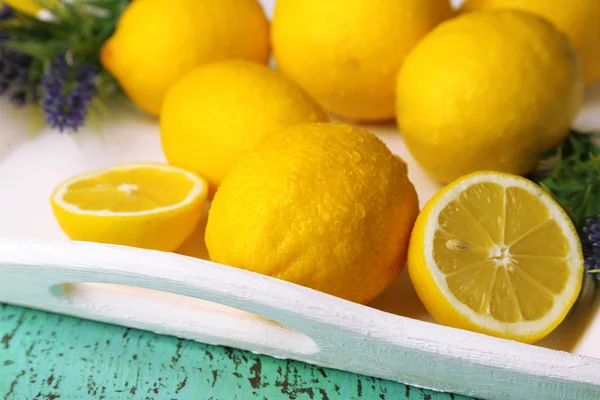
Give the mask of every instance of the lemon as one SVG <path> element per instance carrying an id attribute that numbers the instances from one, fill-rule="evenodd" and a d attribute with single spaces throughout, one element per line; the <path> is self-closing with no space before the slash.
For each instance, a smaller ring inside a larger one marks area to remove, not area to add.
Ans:
<path id="1" fill-rule="evenodd" d="M 211 197 L 227 172 L 243 153 L 273 133 L 292 125 L 307 122 L 328 121 L 327 117 L 313 99 L 297 86 L 277 72 L 265 66 L 241 60 L 228 60 L 200 66 L 185 76 L 169 91 L 161 114 L 160 125 L 162 145 L 166 157 L 171 164 L 194 171 L 209 180 Z"/>
<path id="2" fill-rule="evenodd" d="M 205 181 L 190 172 L 166 165 L 149 163 L 125 164 L 76 176 L 64 182 L 57 187 L 51 197 L 52 208 L 59 224 L 63 230 L 71 239 L 123 245 L 173 252 L 191 235 L 204 211 L 208 186 Z"/>
<path id="3" fill-rule="evenodd" d="M 182 255 L 198 258 L 206 260 L 210 260 L 205 243 L 205 232 L 208 214 L 209 213 L 205 212 L 198 223 L 195 230 L 175 252 Z"/>
<path id="4" fill-rule="evenodd" d="M 42 9 L 38 1 L 34 0 L 3 0 L 5 1 L 0 1 L 0 5 L 5 4 L 9 5 L 10 7 L 25 13 L 32 15 L 37 15 Z"/>
<path id="5" fill-rule="evenodd" d="M 560 1 L 538 0 L 467 0 L 461 8 L 461 12 L 477 11 L 504 8 L 518 9 L 533 12 L 546 18 L 552 22 L 569 36 L 575 48 L 581 57 L 585 82 L 589 85 L 600 78 L 600 0 L 576 0 Z"/>
<path id="6" fill-rule="evenodd" d="M 387 120 L 394 118 L 394 87 L 396 75 L 405 58 L 417 42 L 439 23 L 454 14 L 448 0 L 328 0 L 278 0 L 275 6 L 271 35 L 274 54 L 278 68 L 315 98 L 327 112 L 352 120 L 365 121 Z"/>
<path id="7" fill-rule="evenodd" d="M 414 157 L 433 178 L 446 183 L 468 173 L 480 170 L 493 170 L 521 175 L 531 172 L 537 165 L 541 154 L 564 140 L 582 103 L 583 87 L 577 56 L 568 39 L 549 22 L 533 14 L 519 11 L 498 10 L 489 12 L 469 13 L 441 24 L 418 44 L 406 60 L 398 76 L 397 91 L 397 117 L 404 140 Z"/>
<path id="8" fill-rule="evenodd" d="M 539 340 L 556 328 L 565 317 L 577 298 L 581 288 L 583 272 L 583 256 L 577 234 L 568 216 L 549 194 L 527 179 L 507 174 L 483 171 L 467 175 L 446 186 L 427 203 L 417 219 L 410 242 L 408 266 L 410 277 L 419 297 L 433 317 L 441 324 L 529 343 Z"/>
<path id="9" fill-rule="evenodd" d="M 418 211 L 416 191 L 408 178 L 405 164 L 390 152 L 383 142 L 367 131 L 342 124 L 313 123 L 297 125 L 271 137 L 240 159 L 225 178 L 215 197 L 210 210 L 206 232 L 206 243 L 211 260 L 278 278 L 363 304 L 374 298 L 393 282 L 403 268 L 410 232 Z"/>
<path id="10" fill-rule="evenodd" d="M 207 62 L 235 58 L 246 59 L 267 64 L 269 55 L 268 22 L 259 3 L 255 0 L 136 0 L 129 5 L 120 18 L 114 35 L 106 41 L 101 52 L 101 61 L 105 68 L 114 75 L 128 96 L 141 108 L 151 114 L 158 115 L 168 88 L 187 72 L 199 65 Z"/>

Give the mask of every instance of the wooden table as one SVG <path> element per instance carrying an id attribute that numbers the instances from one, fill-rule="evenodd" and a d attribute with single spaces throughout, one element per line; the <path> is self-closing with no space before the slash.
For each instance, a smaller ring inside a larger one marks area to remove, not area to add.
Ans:
<path id="1" fill-rule="evenodd" d="M 379 399 L 466 400 L 462 396 L 441 394 L 396 383 L 335 370 L 316 367 L 299 362 L 282 360 L 229 348 L 198 343 L 117 326 L 88 321 L 0 303 L 0 400 L 37 400 L 124 399 L 141 400 L 262 399 L 332 400 L 337 399 Z"/>

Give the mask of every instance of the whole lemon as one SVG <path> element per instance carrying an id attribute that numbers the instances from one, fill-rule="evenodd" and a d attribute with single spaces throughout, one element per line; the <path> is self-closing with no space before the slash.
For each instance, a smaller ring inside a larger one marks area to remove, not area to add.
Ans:
<path id="1" fill-rule="evenodd" d="M 227 172 L 243 153 L 273 133 L 292 125 L 306 122 L 327 121 L 327 117 L 313 99 L 293 83 L 279 73 L 265 66 L 242 60 L 228 60 L 203 65 L 193 70 L 176 83 L 168 93 L 160 116 L 160 128 L 163 150 L 169 163 L 194 171 L 206 178 L 210 185 L 210 196 L 212 196 Z"/>
<path id="2" fill-rule="evenodd" d="M 269 56 L 268 22 L 260 5 L 256 0 L 136 0 L 129 5 L 120 18 L 115 34 L 105 42 L 101 52 L 102 64 L 118 81 L 131 100 L 144 110 L 153 115 L 158 115 L 167 91 L 171 85 L 194 67 L 207 62 L 233 58 L 246 59 L 267 64 Z"/>
<path id="3" fill-rule="evenodd" d="M 210 210 L 206 232 L 206 243 L 211 260 L 289 281 L 356 302 L 366 303 L 382 292 L 401 272 L 406 258 L 409 236 L 418 211 L 418 202 L 415 190 L 408 178 L 405 164 L 390 152 L 384 143 L 367 131 L 342 124 L 326 123 L 299 124 L 269 138 L 242 158 L 225 178 L 215 197 Z"/>
<path id="4" fill-rule="evenodd" d="M 406 60 L 398 76 L 397 89 L 397 117 L 404 140 L 414 157 L 431 176 L 442 182 L 448 182 L 468 173 L 480 170 L 492 170 L 516 174 L 527 174 L 535 168 L 542 153 L 562 142 L 568 133 L 569 128 L 581 105 L 583 86 L 578 58 L 567 37 L 545 19 L 528 12 L 505 10 L 469 13 L 443 23 L 420 42 Z"/>
<path id="5" fill-rule="evenodd" d="M 538 0 L 467 0 L 461 8 L 461 12 L 478 11 L 501 8 L 513 8 L 533 12 L 546 18 L 552 22 L 569 36 L 575 48 L 581 57 L 584 79 L 588 85 L 600 79 L 600 0 L 576 0 L 560 1 Z"/>
<path id="6" fill-rule="evenodd" d="M 327 0 L 278 0 L 275 6 L 271 36 L 274 54 L 278 68 L 295 81 L 317 100 L 326 111 L 350 120 L 371 121 L 392 119 L 394 115 L 394 83 L 397 72 L 407 55 L 418 41 L 440 22 L 450 17 L 453 13 L 448 0 Z"/>

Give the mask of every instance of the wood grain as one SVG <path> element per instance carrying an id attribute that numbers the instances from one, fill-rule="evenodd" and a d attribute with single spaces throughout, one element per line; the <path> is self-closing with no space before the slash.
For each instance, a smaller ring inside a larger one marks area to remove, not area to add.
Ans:
<path id="1" fill-rule="evenodd" d="M 445 394 L 414 388 L 397 383 L 309 365 L 294 361 L 276 359 L 226 347 L 213 346 L 118 326 L 99 323 L 4 304 L 0 305 L 0 400 L 75 400 L 86 399 L 109 400 L 231 400 L 240 399 L 342 400 L 362 399 L 387 400 L 468 400 L 462 396 Z"/>

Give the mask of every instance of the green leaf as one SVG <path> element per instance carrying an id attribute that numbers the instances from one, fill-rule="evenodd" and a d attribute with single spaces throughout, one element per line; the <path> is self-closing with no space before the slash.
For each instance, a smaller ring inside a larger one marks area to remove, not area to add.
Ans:
<path id="1" fill-rule="evenodd" d="M 540 168 L 532 176 L 532 180 L 540 184 L 556 198 L 570 215 L 579 231 L 586 218 L 600 213 L 600 149 L 593 141 L 595 136 L 572 131 L 562 144 L 550 152 Z"/>

